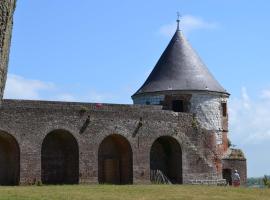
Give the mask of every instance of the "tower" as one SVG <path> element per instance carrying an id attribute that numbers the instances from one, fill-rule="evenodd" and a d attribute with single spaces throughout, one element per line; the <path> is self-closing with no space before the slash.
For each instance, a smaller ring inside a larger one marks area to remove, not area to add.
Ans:
<path id="1" fill-rule="evenodd" d="M 217 146 L 218 144 L 220 148 L 224 153 L 227 149 L 228 118 L 227 113 L 227 99 L 229 98 L 229 94 L 218 82 L 209 71 L 205 65 L 186 39 L 183 34 L 178 25 L 176 31 L 170 42 L 158 61 L 156 65 L 145 82 L 140 88 L 132 97 L 134 104 L 141 104 L 162 105 L 164 110 L 172 110 L 176 112 L 187 112 L 194 113 L 202 128 L 215 133 Z"/>
<path id="2" fill-rule="evenodd" d="M 175 33 L 171 40 L 144 84 L 139 89 L 132 97 L 134 104 L 157 105 L 161 105 L 164 110 L 171 110 L 175 112 L 182 112 L 193 113 L 201 128 L 213 137 L 209 140 L 213 142 L 218 159 L 214 160 L 218 174 L 222 174 L 222 158 L 226 153 L 228 149 L 228 141 L 227 137 L 228 129 L 228 122 L 227 101 L 230 95 L 219 83 L 213 76 L 195 51 L 191 46 L 179 28 L 179 18 L 177 21 L 177 28 Z"/>
<path id="3" fill-rule="evenodd" d="M 9 56 L 10 45 L 12 32 L 13 20 L 13 14 L 15 9 L 16 1 L 17 0 L 1 0 L 0 3 L 0 102 L 2 99 L 6 80 L 8 64 Z"/>

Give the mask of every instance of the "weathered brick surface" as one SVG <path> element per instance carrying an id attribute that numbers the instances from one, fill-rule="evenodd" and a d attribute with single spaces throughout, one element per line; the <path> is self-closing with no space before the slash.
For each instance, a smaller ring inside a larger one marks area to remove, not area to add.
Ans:
<path id="1" fill-rule="evenodd" d="M 246 159 L 222 159 L 223 169 L 231 169 L 231 170 L 233 174 L 234 170 L 237 170 L 240 176 L 240 180 L 242 185 L 245 185 L 247 180 L 247 166 Z"/>
<path id="2" fill-rule="evenodd" d="M 8 63 L 10 44 L 12 32 L 13 18 L 13 13 L 15 8 L 16 0 L 1 0 L 0 3 L 0 102 L 1 100 L 3 95 L 6 79 Z"/>
<path id="3" fill-rule="evenodd" d="M 232 174 L 236 169 L 238 171 L 240 176 L 241 182 L 241 184 L 245 184 L 247 180 L 247 166 L 246 159 L 242 151 L 243 150 L 230 148 L 226 153 L 223 158 L 222 161 L 223 169 L 228 171 L 227 172 L 229 173 L 229 170 Z"/>
<path id="4" fill-rule="evenodd" d="M 216 134 L 216 138 L 217 144 L 223 144 L 223 131 L 225 127 L 227 131 L 227 129 L 224 125 L 228 121 L 227 117 L 223 117 L 222 114 L 221 102 L 227 102 L 227 96 L 225 95 L 221 95 L 217 93 L 202 94 L 197 92 L 192 95 L 191 102 L 191 107 L 190 111 L 193 113 L 196 113 L 197 118 L 201 126 L 206 129 L 212 131 Z"/>
<path id="5" fill-rule="evenodd" d="M 208 138 L 207 133 L 204 133 L 192 124 L 193 115 L 186 113 L 177 113 L 162 110 L 159 106 L 110 105 L 105 105 L 98 107 L 94 104 L 50 102 L 35 101 L 4 100 L 0 113 L 0 124 L 1 130 L 10 134 L 17 140 L 20 148 L 20 184 L 30 184 L 35 182 L 41 180 L 41 151 L 43 141 L 47 134 L 55 130 L 65 130 L 69 132 L 76 138 L 79 148 L 79 165 L 80 183 L 98 183 L 98 154 L 99 146 L 103 140 L 107 136 L 114 134 L 118 134 L 124 137 L 129 141 L 133 155 L 133 183 L 150 183 L 150 153 L 151 147 L 155 140 L 161 136 L 169 136 L 175 139 L 180 144 L 182 152 L 182 165 L 183 183 L 189 183 L 193 180 L 214 180 L 219 177 L 214 166 L 202 150 Z"/>

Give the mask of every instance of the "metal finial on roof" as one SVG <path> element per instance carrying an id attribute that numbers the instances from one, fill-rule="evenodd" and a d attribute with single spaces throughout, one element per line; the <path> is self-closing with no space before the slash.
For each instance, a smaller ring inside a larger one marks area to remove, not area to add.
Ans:
<path id="1" fill-rule="evenodd" d="M 177 30 L 180 30 L 179 26 L 180 22 L 180 18 L 181 16 L 179 12 L 177 12 L 177 21 L 176 19 L 177 23 Z"/>

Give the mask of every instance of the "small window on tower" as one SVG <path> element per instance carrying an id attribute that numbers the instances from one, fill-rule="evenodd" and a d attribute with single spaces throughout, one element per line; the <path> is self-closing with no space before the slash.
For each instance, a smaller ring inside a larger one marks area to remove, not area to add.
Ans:
<path id="1" fill-rule="evenodd" d="M 172 110 L 175 112 L 184 112 L 184 101 L 182 100 L 173 100 L 172 103 Z"/>
<path id="2" fill-rule="evenodd" d="M 222 109 L 223 117 L 226 117 L 227 115 L 227 103 L 222 103 Z"/>

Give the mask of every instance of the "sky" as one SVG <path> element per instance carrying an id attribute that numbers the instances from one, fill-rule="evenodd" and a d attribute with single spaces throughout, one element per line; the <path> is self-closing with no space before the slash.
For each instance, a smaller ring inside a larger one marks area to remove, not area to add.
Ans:
<path id="1" fill-rule="evenodd" d="M 112 1 L 106 0 L 51 0 L 25 1 L 19 0 L 16 8 L 7 84 L 4 97 L 15 99 L 26 99 L 72 101 L 131 104 L 131 95 L 142 85 L 170 40 L 176 28 L 176 11 L 182 14 L 180 27 L 189 41 L 215 77 L 230 94 L 229 110 L 230 130 L 229 136 L 235 147 L 243 149 L 247 158 L 249 177 L 257 177 L 266 174 L 270 175 L 270 157 L 268 153 L 270 141 L 270 41 L 269 37 L 270 1 L 266 0 L 249 1 L 243 0 L 206 0 L 202 1 L 194 0 L 116 0 Z"/>

